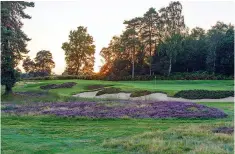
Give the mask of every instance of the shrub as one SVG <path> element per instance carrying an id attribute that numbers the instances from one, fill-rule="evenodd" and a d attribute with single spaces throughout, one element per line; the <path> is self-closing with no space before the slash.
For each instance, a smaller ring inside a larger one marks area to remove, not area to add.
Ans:
<path id="1" fill-rule="evenodd" d="M 116 88 L 113 87 L 109 88 L 105 88 L 99 91 L 96 95 L 97 96 L 104 94 L 110 94 L 117 93 L 121 92 L 121 89 L 120 88 Z"/>
<path id="2" fill-rule="evenodd" d="M 201 90 L 183 90 L 178 92 L 173 96 L 176 97 L 180 97 L 188 99 L 207 99 L 205 98 L 212 99 L 217 99 L 224 98 L 232 96 L 234 96 L 234 91 L 217 91 Z"/>
<path id="3" fill-rule="evenodd" d="M 143 91 L 136 91 L 131 93 L 130 97 L 136 97 L 148 95 L 152 93 L 152 92 L 145 90 L 141 90 Z"/>

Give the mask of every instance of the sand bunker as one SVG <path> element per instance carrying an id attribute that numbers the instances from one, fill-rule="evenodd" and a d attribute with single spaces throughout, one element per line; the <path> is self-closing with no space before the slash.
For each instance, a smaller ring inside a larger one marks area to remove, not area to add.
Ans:
<path id="1" fill-rule="evenodd" d="M 129 100 L 147 100 L 164 101 L 172 101 L 189 102 L 232 102 L 234 101 L 234 97 L 230 97 L 219 99 L 186 99 L 182 98 L 168 97 L 167 94 L 159 93 L 153 93 L 148 95 L 137 97 L 130 97 L 131 93 L 122 93 L 124 92 L 113 94 L 105 94 L 97 96 L 95 95 L 99 92 L 98 91 L 95 91 L 91 92 L 85 92 L 74 95 L 72 95 L 76 97 L 89 98 L 95 98 L 112 99 Z"/>

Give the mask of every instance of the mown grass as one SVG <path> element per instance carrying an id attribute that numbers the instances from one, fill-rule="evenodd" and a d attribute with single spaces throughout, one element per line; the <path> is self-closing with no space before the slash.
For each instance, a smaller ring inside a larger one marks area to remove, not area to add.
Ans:
<path id="1" fill-rule="evenodd" d="M 60 95 L 69 96 L 76 94 L 80 92 L 87 91 L 87 87 L 89 86 L 96 85 L 101 85 L 108 86 L 112 85 L 112 87 L 119 88 L 123 91 L 129 91 L 129 92 L 142 90 L 146 90 L 154 92 L 156 92 L 160 91 L 165 92 L 170 96 L 174 95 L 177 92 L 181 90 L 191 90 L 195 89 L 210 90 L 233 90 L 234 83 L 233 80 L 159 80 L 153 81 L 155 80 L 149 81 L 110 81 L 90 80 L 39 80 L 41 81 L 31 82 L 34 84 L 30 84 L 30 82 L 22 81 L 16 84 L 16 85 L 13 90 L 18 91 L 24 91 L 41 90 L 40 86 L 48 84 L 60 84 L 66 82 L 74 82 L 78 83 L 72 88 L 66 88 L 54 89 L 50 90 L 50 92 L 54 92 Z"/>
<path id="2" fill-rule="evenodd" d="M 219 134 L 215 134 L 210 131 L 214 128 L 221 126 L 233 126 L 234 103 L 230 102 L 224 103 L 200 103 L 202 104 L 218 108 L 225 111 L 229 115 L 227 118 L 219 119 L 211 119 L 203 120 L 197 119 L 193 120 L 181 119 L 120 119 L 102 119 L 76 118 L 66 118 L 51 116 L 12 116 L 2 115 L 2 153 L 52 153 L 80 153 L 84 154 L 97 153 L 173 153 L 205 153 L 209 154 L 214 153 L 233 153 L 233 135 Z"/>

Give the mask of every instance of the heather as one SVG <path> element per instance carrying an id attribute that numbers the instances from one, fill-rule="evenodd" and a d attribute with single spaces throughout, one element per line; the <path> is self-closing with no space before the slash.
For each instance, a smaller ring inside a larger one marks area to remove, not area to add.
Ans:
<path id="1" fill-rule="evenodd" d="M 6 105 L 6 107 L 2 109 L 2 112 L 8 113 L 21 114 L 46 114 L 60 116 L 78 117 L 99 118 L 121 118 L 125 117 L 134 118 L 205 118 L 224 118 L 228 116 L 222 111 L 218 109 L 194 103 L 184 102 L 132 102 L 116 104 L 112 105 L 112 103 L 82 102 L 69 102 L 65 103 L 63 102 L 61 103 L 47 103 L 31 105 L 27 105 L 11 107 Z"/>

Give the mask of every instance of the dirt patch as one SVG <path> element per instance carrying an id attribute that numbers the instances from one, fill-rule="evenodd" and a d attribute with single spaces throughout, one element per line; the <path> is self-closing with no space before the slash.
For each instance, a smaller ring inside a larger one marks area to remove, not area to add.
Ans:
<path id="1" fill-rule="evenodd" d="M 42 86 L 40 86 L 40 88 L 45 90 L 46 89 L 50 89 L 65 88 L 71 88 L 77 84 L 78 83 L 72 82 L 65 82 L 67 83 L 57 84 L 50 84 Z"/>
<path id="2" fill-rule="evenodd" d="M 212 131 L 212 132 L 217 133 L 231 134 L 234 132 L 234 127 L 219 127 L 213 130 Z"/>

